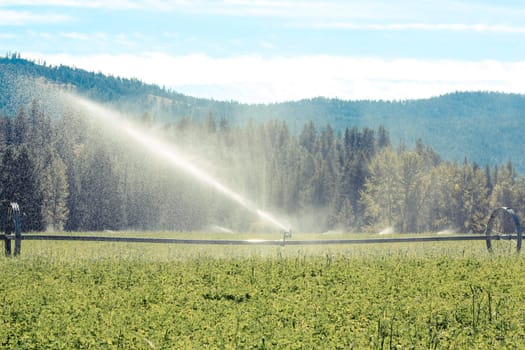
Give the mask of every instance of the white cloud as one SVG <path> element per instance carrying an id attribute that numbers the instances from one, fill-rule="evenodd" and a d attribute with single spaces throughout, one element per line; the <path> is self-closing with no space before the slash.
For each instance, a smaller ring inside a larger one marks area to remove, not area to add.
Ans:
<path id="1" fill-rule="evenodd" d="M 480 30 L 475 27 L 485 27 L 481 30 L 515 31 L 525 19 L 525 10 L 518 4 L 507 3 L 491 4 L 465 0 L 448 0 L 416 2 L 408 0 L 393 1 L 383 0 L 362 1 L 330 0 L 326 1 L 316 0 L 199 0 L 114 0 L 110 1 L 100 0 L 0 0 L 0 7 L 14 7 L 21 6 L 37 8 L 53 7 L 60 8 L 80 8 L 169 12 L 177 12 L 198 15 L 207 14 L 244 17 L 268 17 L 284 19 L 290 21 L 296 21 L 295 25 L 304 26 L 313 26 L 336 28 L 356 28 L 384 29 L 394 28 L 434 30 L 444 27 L 450 30 Z M 473 23 L 483 24 L 462 24 L 466 17 Z M 372 20 L 379 24 L 370 24 Z"/>
<path id="2" fill-rule="evenodd" d="M 259 44 L 261 48 L 268 49 L 275 49 L 276 47 L 275 45 L 268 41 L 263 40 L 262 42 L 261 40 Z"/>
<path id="3" fill-rule="evenodd" d="M 210 0 L 172 0 L 168 1 L 160 0 L 114 0 L 110 1 L 98 0 L 1 0 L 0 6 L 36 6 L 41 7 L 45 6 L 66 7 L 91 8 L 130 9 L 140 9 L 173 10 L 181 9 L 192 10 L 203 10 L 207 9 L 211 12 L 222 12 L 226 14 L 239 15 L 253 14 L 260 15 L 279 15 L 278 11 L 289 10 L 297 10 L 302 11 L 301 8 L 323 7 L 335 6 L 339 1 L 326 2 L 305 0 L 295 1 L 249 0 L 251 1 L 237 0 L 226 0 L 222 1 Z"/>
<path id="4" fill-rule="evenodd" d="M 51 6 L 56 7 L 97 8 L 119 8 L 123 9 L 136 8 L 141 8 L 143 1 L 123 0 L 102 1 L 80 0 L 1 0 L 0 6 L 30 6 L 47 7 Z"/>
<path id="5" fill-rule="evenodd" d="M 33 24 L 37 23 L 44 24 L 48 24 L 64 22 L 68 21 L 72 18 L 66 15 L 56 14 L 37 14 L 25 11 L 11 10 L 4 10 L 0 8 L 0 26 L 21 26 L 29 24 Z"/>
<path id="6" fill-rule="evenodd" d="M 65 64 L 93 71 L 124 77 L 135 77 L 147 82 L 170 87 L 177 91 L 202 97 L 245 102 L 273 102 L 322 96 L 349 99 L 400 99 L 423 98 L 460 90 L 473 91 L 495 91 L 525 93 L 525 61 L 517 62 L 438 60 L 360 58 L 321 55 L 311 56 L 263 58 L 259 56 L 244 56 L 225 58 L 214 58 L 204 55 L 171 56 L 157 52 L 145 55 L 99 55 L 85 56 L 32 54 L 32 58 L 45 60 L 50 64 Z"/>
<path id="7" fill-rule="evenodd" d="M 312 27 L 323 29 L 336 29 L 359 30 L 397 31 L 406 30 L 435 31 L 461 31 L 484 32 L 511 33 L 525 33 L 525 26 L 494 25 L 481 23 L 475 24 L 453 23 L 432 24 L 430 23 L 388 23 L 380 24 L 364 23 L 342 22 L 320 22 L 322 23 L 313 24 Z"/>
<path id="8" fill-rule="evenodd" d="M 74 32 L 64 32 L 59 34 L 60 37 L 63 38 L 77 40 L 86 41 L 90 39 L 89 35 L 84 33 Z"/>

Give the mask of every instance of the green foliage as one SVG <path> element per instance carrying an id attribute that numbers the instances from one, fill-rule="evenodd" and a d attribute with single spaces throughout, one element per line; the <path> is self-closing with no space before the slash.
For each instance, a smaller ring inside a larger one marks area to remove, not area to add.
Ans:
<path id="1" fill-rule="evenodd" d="M 493 208 L 489 204 L 489 189 L 486 174 L 480 168 L 465 162 L 460 167 L 457 163 L 436 162 L 436 154 L 432 151 L 421 152 L 421 146 L 414 151 L 405 150 L 399 153 L 387 147 L 373 158 L 370 165 L 370 173 L 362 193 L 362 201 L 367 208 L 366 217 L 374 229 L 378 225 L 392 227 L 398 232 L 419 232 L 455 229 L 464 232 L 483 232 L 487 218 Z M 515 203 L 510 201 L 501 199 L 498 206 L 504 206 L 502 203 Z M 508 184 L 500 184 L 504 188 L 510 189 Z"/>
<path id="2" fill-rule="evenodd" d="M 90 246 L 61 245 L 45 248 L 50 242 L 35 242 L 26 246 L 22 257 L 15 259 L 2 258 L 1 291 L 3 326 L 0 330 L 0 343 L 3 349 L 70 349 L 74 348 L 143 349 L 199 348 L 254 349 L 270 348 L 393 349 L 443 349 L 487 348 L 496 349 L 521 348 L 525 346 L 523 308 L 517 307 L 525 302 L 520 278 L 525 272 L 524 259 L 514 256 L 491 256 L 471 246 L 410 247 L 376 251 L 377 247 L 335 252 L 323 249 L 310 253 L 283 250 L 281 255 L 266 257 L 250 251 L 245 256 L 219 257 L 209 250 L 200 251 L 198 247 L 162 248 L 142 245 L 131 255 L 121 245 L 107 246 L 105 255 L 100 255 L 101 249 Z M 164 260 L 162 252 L 169 252 Z"/>

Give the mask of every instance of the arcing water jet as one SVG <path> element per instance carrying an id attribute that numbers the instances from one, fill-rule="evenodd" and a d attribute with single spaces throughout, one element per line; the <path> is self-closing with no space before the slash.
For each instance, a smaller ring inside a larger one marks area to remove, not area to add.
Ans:
<path id="1" fill-rule="evenodd" d="M 189 157 L 178 150 L 174 147 L 155 138 L 142 131 L 133 125 L 117 112 L 91 101 L 65 92 L 66 97 L 71 100 L 73 104 L 81 107 L 93 116 L 101 119 L 107 125 L 117 132 L 122 132 L 136 143 L 139 144 L 156 156 L 166 161 L 174 167 L 185 172 L 197 180 L 209 186 L 253 213 L 265 221 L 285 232 L 290 232 L 290 228 L 279 221 L 269 213 L 257 208 L 255 204 L 226 186 L 206 172 L 194 165 L 189 159 Z"/>

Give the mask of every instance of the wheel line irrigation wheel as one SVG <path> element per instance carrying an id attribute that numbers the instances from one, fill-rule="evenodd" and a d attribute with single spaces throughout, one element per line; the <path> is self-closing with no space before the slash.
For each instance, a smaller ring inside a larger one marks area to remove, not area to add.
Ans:
<path id="1" fill-rule="evenodd" d="M 487 224 L 486 231 L 486 245 L 489 252 L 494 252 L 496 246 L 503 246 L 503 244 L 499 244 L 499 241 L 507 241 L 510 243 L 506 246 L 512 245 L 515 241 L 516 248 L 516 252 L 519 253 L 521 249 L 522 241 L 522 231 L 520 222 L 518 217 L 512 208 L 504 207 L 500 207 L 493 211 Z M 515 232 L 508 232 L 513 231 Z"/>

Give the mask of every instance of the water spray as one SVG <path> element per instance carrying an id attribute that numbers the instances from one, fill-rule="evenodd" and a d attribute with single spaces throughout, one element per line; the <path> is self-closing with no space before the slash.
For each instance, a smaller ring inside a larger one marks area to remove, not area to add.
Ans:
<path id="1" fill-rule="evenodd" d="M 79 105 L 95 117 L 102 118 L 106 124 L 110 125 L 114 131 L 121 131 L 136 143 L 141 145 L 153 154 L 162 159 L 167 161 L 172 166 L 187 173 L 195 179 L 211 187 L 256 215 L 265 221 L 285 232 L 291 237 L 291 232 L 289 227 L 279 221 L 271 214 L 258 208 L 255 204 L 223 184 L 208 173 L 196 166 L 190 161 L 191 157 L 183 153 L 172 145 L 163 142 L 142 131 L 117 112 L 101 105 L 80 97 L 65 93 L 68 98 L 71 99 L 73 104 Z"/>
<path id="2" fill-rule="evenodd" d="M 11 255 L 11 240 L 15 241 L 15 255 L 20 254 L 21 240 L 73 241 L 148 243 L 177 244 L 198 244 L 245 245 L 331 245 L 354 244 L 402 243 L 425 242 L 472 241 L 485 240 L 489 251 L 493 252 L 495 247 L 492 242 L 507 241 L 515 243 L 517 252 L 520 252 L 522 240 L 522 228 L 518 217 L 513 209 L 505 207 L 497 208 L 491 215 L 484 235 L 441 235 L 425 237 L 407 237 L 363 239 L 300 240 L 285 241 L 292 237 L 292 230 L 270 214 L 258 208 L 250 201 L 223 184 L 209 174 L 194 165 L 190 160 L 189 156 L 179 151 L 173 146 L 162 142 L 145 133 L 135 126 L 119 113 L 88 100 L 62 91 L 55 91 L 52 95 L 53 106 L 61 108 L 60 103 L 69 102 L 68 106 L 80 106 L 93 117 L 99 118 L 115 132 L 120 132 L 178 169 L 183 171 L 214 189 L 281 230 L 283 240 L 223 240 L 183 239 L 140 237 L 51 235 L 41 235 L 35 234 L 21 235 L 20 209 L 16 203 L 10 203 L 7 212 L 7 223 L 4 234 L 0 234 L 0 240 L 4 240 L 6 254 Z M 504 229 L 509 223 L 512 227 L 510 231 Z"/>

